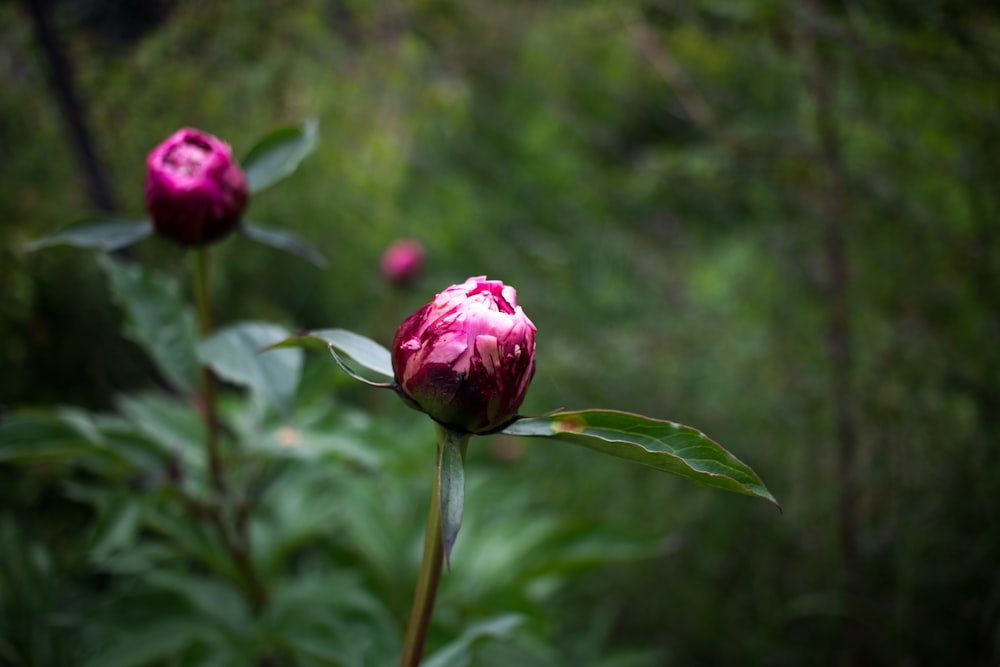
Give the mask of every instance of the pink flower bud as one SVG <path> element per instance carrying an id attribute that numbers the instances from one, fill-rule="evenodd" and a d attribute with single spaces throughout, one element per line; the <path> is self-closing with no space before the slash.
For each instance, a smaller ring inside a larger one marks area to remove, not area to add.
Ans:
<path id="1" fill-rule="evenodd" d="M 390 284 L 401 287 L 411 285 L 416 281 L 422 271 L 424 260 L 424 249 L 418 241 L 410 239 L 400 239 L 389 246 L 382 255 L 380 264 L 383 275 Z"/>
<path id="2" fill-rule="evenodd" d="M 391 349 L 392 363 L 398 385 L 405 398 L 440 423 L 459 430 L 481 434 L 501 429 L 515 418 L 535 370 L 535 326 L 517 305 L 515 288 L 480 277 L 469 278 L 465 283 L 449 287 L 403 322 L 395 335 Z"/>
<path id="3" fill-rule="evenodd" d="M 245 176 L 233 157 L 229 145 L 213 136 L 192 128 L 184 128 L 175 133 L 151 152 L 147 159 L 146 204 L 156 232 L 184 245 L 195 246 L 206 245 L 224 237 L 238 225 L 248 200 L 248 189 Z"/>

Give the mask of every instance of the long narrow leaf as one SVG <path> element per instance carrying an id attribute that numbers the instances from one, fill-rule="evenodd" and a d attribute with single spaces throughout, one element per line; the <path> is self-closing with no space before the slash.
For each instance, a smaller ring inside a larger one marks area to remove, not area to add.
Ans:
<path id="1" fill-rule="evenodd" d="M 251 193 L 257 193 L 274 184 L 293 173 L 303 159 L 313 151 L 318 141 L 318 122 L 311 119 L 300 127 L 289 127 L 276 130 L 267 135 L 252 148 L 242 163 Z"/>
<path id="2" fill-rule="evenodd" d="M 54 233 L 28 244 L 24 249 L 29 252 L 56 245 L 68 245 L 80 248 L 114 251 L 132 244 L 150 235 L 153 231 L 152 223 L 148 220 L 127 220 L 100 218 L 88 218 L 73 223 Z"/>
<path id="3" fill-rule="evenodd" d="M 552 438 L 632 461 L 706 485 L 762 498 L 780 506 L 761 480 L 752 469 L 697 429 L 668 421 L 658 420 L 630 413 L 608 410 L 582 410 L 519 420 L 503 431 L 510 435 Z"/>
<path id="4" fill-rule="evenodd" d="M 192 310 L 181 296 L 179 285 L 172 278 L 149 271 L 140 266 L 127 264 L 104 254 L 99 261 L 109 280 L 114 296 L 126 313 L 128 335 L 148 352 L 165 377 L 177 389 L 189 391 L 196 386 L 199 366 L 195 347 L 197 338 Z"/>
<path id="5" fill-rule="evenodd" d="M 35 410 L 17 412 L 7 416 L 0 423 L 0 463 L 39 462 L 44 461 L 55 463 L 88 460 L 107 469 L 125 468 L 127 462 L 120 452 L 104 440 L 103 435 L 81 425 L 74 412 L 67 410 Z"/>
<path id="6" fill-rule="evenodd" d="M 158 619 L 137 628 L 132 628 L 126 633 L 119 633 L 112 644 L 83 664 L 86 667 L 139 667 L 152 664 L 169 664 L 167 661 L 183 653 L 185 649 L 193 645 L 208 643 L 217 638 L 211 625 L 199 618 L 186 618 L 175 616 L 166 616 L 161 612 Z"/>
<path id="7" fill-rule="evenodd" d="M 471 650 L 476 644 L 488 639 L 501 640 L 509 638 L 518 627 L 524 624 L 526 617 L 516 614 L 509 614 L 499 616 L 471 625 L 457 638 L 452 641 L 437 652 L 423 661 L 423 667 L 458 667 L 469 664 Z"/>
<path id="8" fill-rule="evenodd" d="M 301 257 L 309 261 L 318 267 L 322 268 L 326 266 L 326 258 L 299 236 L 289 231 L 264 227 L 243 221 L 240 228 L 244 235 L 257 242 Z"/>
<path id="9" fill-rule="evenodd" d="M 438 465 L 440 518 L 442 541 L 445 563 L 450 569 L 450 555 L 462 523 L 464 510 L 465 488 L 464 463 L 462 449 L 467 442 L 468 436 L 449 431 L 440 446 L 439 453 L 440 460 Z"/>

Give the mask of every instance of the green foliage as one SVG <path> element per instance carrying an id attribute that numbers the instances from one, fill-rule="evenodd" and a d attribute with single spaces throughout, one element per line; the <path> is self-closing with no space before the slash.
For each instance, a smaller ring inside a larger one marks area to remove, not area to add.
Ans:
<path id="1" fill-rule="evenodd" d="M 244 322 L 225 327 L 198 344 L 199 359 L 224 380 L 250 389 L 253 394 L 258 396 L 286 414 L 291 410 L 300 377 L 303 360 L 302 350 L 287 349 L 274 351 L 270 354 L 262 354 L 263 349 L 288 336 L 288 332 L 281 327 L 267 323 Z"/>
<path id="2" fill-rule="evenodd" d="M 72 224 L 57 232 L 29 244 L 26 249 L 32 251 L 55 245 L 63 244 L 81 248 L 87 248 L 114 251 L 128 246 L 150 235 L 154 231 L 149 220 L 132 221 L 104 219 L 85 219 Z"/>
<path id="3" fill-rule="evenodd" d="M 375 420 L 367 413 L 332 401 L 324 383 L 300 382 L 303 353 L 285 329 L 268 323 L 231 324 L 197 343 L 197 356 L 222 379 L 248 392 L 230 392 L 223 403 L 225 490 L 204 455 L 205 425 L 197 406 L 170 394 L 147 392 L 120 395 L 115 413 L 96 413 L 70 408 L 22 410 L 0 421 L 0 464 L 16 464 L 26 476 L 55 473 L 64 494 L 93 514 L 79 541 L 84 567 L 74 589 L 83 601 L 60 615 L 59 653 L 44 653 L 56 634 L 31 635 L 15 622 L 4 626 L 4 661 L 116 666 L 286 663 L 300 665 L 380 666 L 398 659 L 401 617 L 408 606 L 421 528 L 413 498 L 424 495 L 430 483 L 424 463 L 433 459 L 433 438 L 409 419 Z M 512 523 L 488 539 L 500 540 L 464 579 L 444 586 L 426 665 L 470 665 L 492 641 L 514 648 L 526 657 L 547 655 L 543 606 L 576 572 L 649 555 L 641 540 L 604 536 L 600 529 L 564 532 L 560 518 L 536 514 L 537 526 L 525 531 L 516 511 L 504 514 Z M 177 301 L 179 286 L 172 280 L 102 254 L 112 292 L 128 313 L 134 338 L 154 359 L 191 324 L 191 309 Z M 0 600 L 11 611 L 25 603 L 16 572 L 35 567 L 42 577 L 54 566 L 46 560 L 27 562 L 33 547 L 18 543 L 15 522 L 8 520 L 0 528 L 10 550 Z M 312 337 L 372 371 L 385 370 L 385 348 L 344 330 L 324 330 Z M 55 592 L 31 609 L 25 619 L 48 626 Z M 497 516 L 474 506 L 472 516 L 487 525 Z M 498 658 L 475 664 L 505 664 Z"/>
<path id="4" fill-rule="evenodd" d="M 505 615 L 475 624 L 466 629 L 458 638 L 421 663 L 427 667 L 457 667 L 470 664 L 471 658 L 471 649 L 474 644 L 488 638 L 495 639 L 507 639 L 515 628 L 525 620 L 521 617 L 516 615 Z"/>
<path id="5" fill-rule="evenodd" d="M 293 173 L 301 162 L 306 157 L 315 149 L 318 139 L 318 126 L 315 119 L 308 122 L 300 128 L 282 128 L 274 131 L 259 141 L 248 153 L 241 163 L 246 175 L 250 192 L 255 194 L 273 185 Z"/>
<path id="6" fill-rule="evenodd" d="M 323 268 L 326 264 L 326 259 L 315 249 L 292 232 L 270 228 L 243 222 L 240 227 L 240 231 L 247 237 L 261 244 L 280 249 L 308 260 L 319 268 Z"/>
<path id="7" fill-rule="evenodd" d="M 438 448 L 437 483 L 439 494 L 440 530 L 445 564 L 450 568 L 451 553 L 456 541 L 463 520 L 465 497 L 465 485 L 464 458 L 469 436 L 454 432 L 445 428 L 446 434 Z"/>
<path id="8" fill-rule="evenodd" d="M 340 366 L 353 376 L 359 377 L 348 365 L 342 356 L 352 361 L 376 375 L 378 383 L 393 382 L 394 374 L 390 353 L 385 347 L 362 335 L 343 329 L 322 329 L 300 336 L 286 339 L 274 344 L 272 348 L 299 347 L 315 349 L 328 348 Z M 376 383 L 375 379 L 365 380 Z"/>
<path id="9" fill-rule="evenodd" d="M 519 420 L 503 431 L 509 435 L 544 437 L 565 441 L 677 475 L 705 485 L 763 498 L 778 504 L 757 475 L 748 466 L 696 429 L 678 424 L 628 413 L 603 410 L 586 410 L 571 412 L 561 412 L 546 416 Z"/>
<path id="10" fill-rule="evenodd" d="M 323 127 L 322 145 L 283 186 L 253 197 L 251 219 L 307 237 L 333 261 L 322 273 L 237 238 L 217 248 L 226 269 L 213 277 L 220 322 L 272 320 L 306 330 L 328 325 L 368 332 L 385 344 L 400 320 L 441 286 L 484 272 L 513 284 L 539 331 L 539 370 L 524 412 L 603 405 L 698 423 L 722 443 L 734 443 L 781 499 L 786 513 L 664 480 L 639 466 L 596 465 L 592 451 L 521 446 L 502 434 L 471 448 L 469 499 L 433 640 L 438 648 L 459 635 L 451 621 L 495 602 L 476 619 L 526 613 L 516 641 L 477 644 L 473 664 L 720 664 L 828 664 L 852 635 L 865 649 L 855 664 L 996 664 L 998 541 L 988 529 L 999 493 L 997 241 L 996 10 L 984 3 L 579 2 L 547 3 L 429 2 L 414 6 L 257 0 L 249 3 L 171 3 L 170 17 L 113 49 L 85 21 L 85 10 L 60 12 L 55 27 L 70 51 L 98 151 L 126 212 L 142 210 L 142 157 L 181 124 L 212 130 L 244 154 L 259 130 L 315 115 Z M 109 337 L 120 313 L 104 305 L 104 279 L 87 258 L 59 248 L 24 256 L 19 249 L 62 226 L 88 203 L 28 20 L 17 3 L 0 4 L 1 115 L 0 282 L 0 402 L 10 405 L 87 402 L 102 433 L 163 479 L 175 454 L 203 481 L 202 460 L 183 442 L 201 440 L 189 405 L 146 393 L 149 367 L 129 343 Z M 287 610 L 281 633 L 311 660 L 351 658 L 368 636 L 351 641 L 351 621 L 297 603 L 325 581 L 345 592 L 407 590 L 420 508 L 431 436 L 390 400 L 373 399 L 321 362 L 307 364 L 295 407 L 300 446 L 281 446 L 284 424 L 266 405 L 226 412 L 241 456 L 272 456 L 288 505 L 269 505 L 289 544 L 331 549 L 365 584 L 343 582 L 302 556 L 294 589 L 273 598 Z M 75 424 L 46 416 L 36 463 L 27 440 L 0 465 L 0 495 L 17 529 L 0 556 L 13 562 L 40 551 L 57 556 L 37 577 L 36 597 L 4 598 L 2 663 L 15 645 L 59 652 L 48 664 L 81 664 L 73 649 L 91 641 L 66 624 L 38 622 L 54 609 L 75 610 L 104 581 L 81 577 L 65 539 L 89 527 L 90 505 L 67 498 L 67 484 L 119 464 L 91 449 Z M 841 196 L 850 267 L 851 398 L 861 428 L 856 442 L 857 566 L 847 587 L 835 521 L 842 480 L 837 470 L 824 326 L 828 314 L 820 195 L 828 178 L 818 138 L 812 42 L 823 57 L 845 173 Z M 428 274 L 413 293 L 392 293 L 378 278 L 377 257 L 389 240 L 417 236 L 428 250 Z M 628 553 L 592 574 L 559 560 L 558 544 L 588 561 L 588 525 L 607 553 Z M 153 239 L 129 249 L 148 266 L 175 272 L 179 252 Z M 388 432 L 340 410 L 360 404 L 397 423 Z M 327 480 L 315 469 L 324 460 L 346 462 L 349 471 Z M 314 640 L 333 627 L 343 641 L 332 653 Z M 327 544 L 308 540 L 335 513 Z M 62 450 L 82 455 L 71 467 L 57 455 Z M 348 546 L 347 527 L 368 546 Z M 189 415 L 168 429 L 163 416 Z M 5 423 L 40 413 L 17 410 Z M 157 427 L 131 425 L 140 413 Z M 400 602 L 385 628 L 406 612 Z"/>
<path id="11" fill-rule="evenodd" d="M 29 534 L 27 529 L 6 509 L 0 517 L 0 665 L 55 665 L 78 664 L 79 656 L 74 650 L 82 628 L 66 623 L 65 612 L 73 613 L 80 602 L 68 593 L 74 583 L 74 567 L 71 559 L 60 559 L 38 538 Z"/>
<path id="12" fill-rule="evenodd" d="M 100 263 L 112 285 L 112 293 L 126 314 L 127 334 L 137 343 L 143 346 L 156 363 L 159 370 L 176 389 L 189 392 L 196 385 L 198 370 L 194 316 L 181 295 L 178 284 L 169 278 L 116 260 L 111 255 L 103 255 Z"/>

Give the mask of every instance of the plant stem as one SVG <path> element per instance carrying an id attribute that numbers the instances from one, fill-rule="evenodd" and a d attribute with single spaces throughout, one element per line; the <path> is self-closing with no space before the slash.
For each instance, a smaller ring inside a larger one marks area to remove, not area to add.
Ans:
<path id="1" fill-rule="evenodd" d="M 236 510 L 235 525 L 228 522 L 227 490 L 219 443 L 220 427 L 216 392 L 217 378 L 207 365 L 201 365 L 201 401 L 206 430 L 206 453 L 212 484 L 218 496 L 218 505 L 210 508 L 207 515 L 216 528 L 224 546 L 233 559 L 244 580 L 248 600 L 254 611 L 260 611 L 267 603 L 267 592 L 254 566 L 250 552 L 249 507 L 243 506 Z M 194 250 L 194 291 L 199 333 L 203 338 L 213 331 L 213 320 L 209 285 L 211 262 L 210 250 L 204 247 Z"/>
<path id="2" fill-rule="evenodd" d="M 212 482 L 217 492 L 221 494 L 225 492 L 224 476 L 219 445 L 219 424 L 216 394 L 216 377 L 209 367 L 202 365 L 201 370 L 201 395 L 206 431 L 206 452 Z M 209 285 L 211 260 L 209 248 L 199 248 L 194 251 L 194 288 L 199 334 L 203 337 L 211 333 L 213 326 L 213 321 Z"/>
<path id="3" fill-rule="evenodd" d="M 466 450 L 468 435 L 456 433 L 436 424 L 437 440 L 437 462 L 431 499 L 426 528 L 422 559 L 412 606 L 404 641 L 401 667 L 418 667 L 422 657 L 424 644 L 429 627 L 441 575 L 443 560 L 443 547 L 441 527 L 440 484 L 442 451 L 450 439 L 458 439 L 463 458 Z"/>

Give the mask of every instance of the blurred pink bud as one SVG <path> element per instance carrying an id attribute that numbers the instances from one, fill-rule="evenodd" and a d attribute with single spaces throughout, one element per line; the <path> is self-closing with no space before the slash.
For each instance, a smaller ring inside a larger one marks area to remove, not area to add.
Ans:
<path id="1" fill-rule="evenodd" d="M 425 254 L 422 246 L 418 241 L 411 239 L 400 239 L 390 245 L 382 255 L 380 264 L 383 275 L 391 284 L 398 286 L 412 285 L 418 278 L 423 268 Z"/>
<path id="2" fill-rule="evenodd" d="M 147 159 L 146 204 L 156 232 L 184 245 L 195 246 L 205 245 L 220 239 L 235 229 L 247 204 L 248 188 L 245 175 L 233 158 L 229 145 L 213 136 L 191 128 L 182 128 L 152 151 Z"/>
<path id="3" fill-rule="evenodd" d="M 400 390 L 413 405 L 444 425 L 470 433 L 488 433 L 503 428 L 515 418 L 535 371 L 535 327 L 516 303 L 516 293 L 513 287 L 480 276 L 468 279 L 465 283 L 449 287 L 403 322 L 395 335 L 391 348 L 392 364 Z"/>

